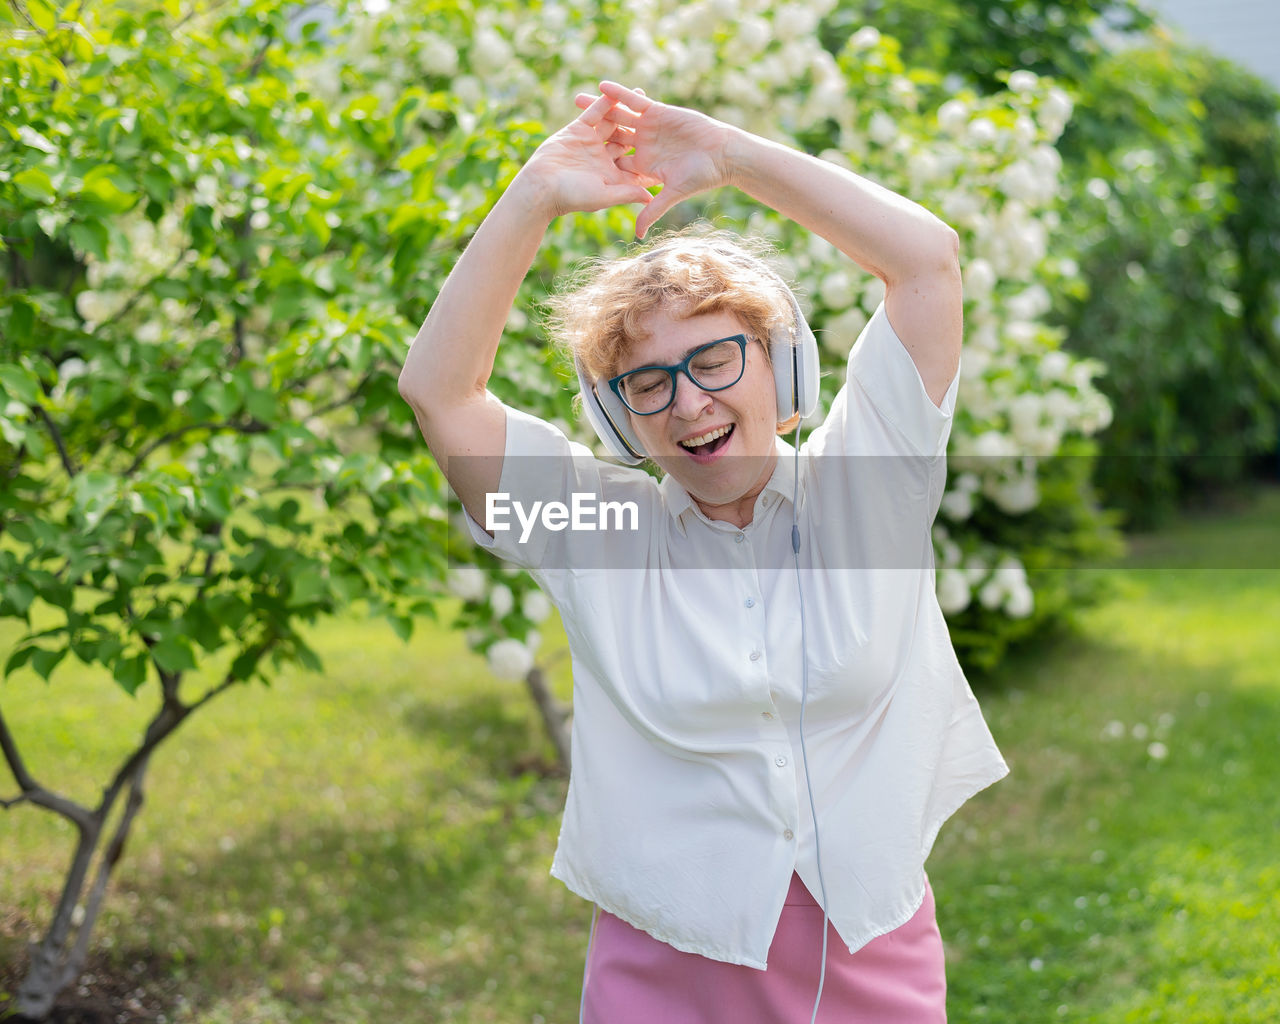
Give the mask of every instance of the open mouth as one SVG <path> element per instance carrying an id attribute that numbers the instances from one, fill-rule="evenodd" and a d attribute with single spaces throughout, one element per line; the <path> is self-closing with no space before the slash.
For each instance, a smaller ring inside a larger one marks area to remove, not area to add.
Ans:
<path id="1" fill-rule="evenodd" d="M 727 445 L 735 429 L 732 424 L 714 429 L 702 435 L 680 442 L 681 447 L 685 449 L 695 461 L 701 462 L 709 461 Z"/>

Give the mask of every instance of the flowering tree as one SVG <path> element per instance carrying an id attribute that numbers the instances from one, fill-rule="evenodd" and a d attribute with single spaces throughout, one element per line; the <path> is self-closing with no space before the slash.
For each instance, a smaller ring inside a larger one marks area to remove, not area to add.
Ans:
<path id="1" fill-rule="evenodd" d="M 42 1018 L 59 990 L 78 976 L 106 887 L 142 802 L 148 764 L 184 721 L 217 698 L 288 663 L 319 666 L 301 629 L 358 600 L 406 634 L 429 603 L 444 562 L 443 527 L 426 513 L 440 502 L 438 479 L 412 435 L 390 368 L 400 359 L 407 329 L 384 251 L 387 196 L 365 186 L 399 147 L 392 121 L 367 128 L 358 95 L 334 113 L 309 93 L 299 68 L 321 51 L 315 33 L 280 4 L 248 3 L 209 12 L 102 4 L 77 18 L 37 0 L 25 0 L 0 55 L 0 213 L 5 261 L 0 289 L 0 616 L 20 620 L 26 630 L 4 663 L 6 675 L 26 665 L 47 680 L 67 658 L 92 666 L 155 710 L 91 805 L 50 789 L 0 712 L 0 751 L 18 790 L 1 804 L 42 807 L 75 825 L 76 843 L 64 886 L 15 1000 L 18 1013 Z"/>

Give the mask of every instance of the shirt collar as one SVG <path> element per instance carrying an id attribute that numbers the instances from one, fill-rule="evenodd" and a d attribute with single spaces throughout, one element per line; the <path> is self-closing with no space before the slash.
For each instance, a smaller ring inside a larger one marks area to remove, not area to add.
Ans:
<path id="1" fill-rule="evenodd" d="M 791 445 L 780 437 L 775 437 L 776 460 L 774 469 L 757 500 L 757 512 L 761 511 L 759 503 L 763 495 L 770 494 L 790 502 L 794 495 L 795 451 Z M 704 518 L 691 496 L 675 478 L 667 473 L 660 482 L 660 489 L 666 509 L 682 531 L 686 528 L 687 517 Z M 804 472 L 802 459 L 801 475 L 803 480 Z M 770 505 L 776 508 L 776 501 L 771 501 Z"/>

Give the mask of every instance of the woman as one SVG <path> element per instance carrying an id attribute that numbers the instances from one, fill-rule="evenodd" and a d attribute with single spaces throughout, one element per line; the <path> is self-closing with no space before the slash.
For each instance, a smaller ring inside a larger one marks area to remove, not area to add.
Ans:
<path id="1" fill-rule="evenodd" d="M 607 81 L 596 96 L 578 96 L 582 115 L 542 144 L 501 197 L 454 268 L 410 350 L 400 382 L 427 441 L 469 514 L 476 540 L 530 570 L 562 612 L 574 659 L 573 770 L 553 873 L 603 911 L 588 954 L 583 1017 L 608 1024 L 772 1021 L 936 1022 L 946 1020 L 944 962 L 924 862 L 941 823 L 970 796 L 1007 772 L 962 674 L 934 595 L 930 527 L 941 497 L 959 363 L 962 299 L 956 234 L 916 204 L 830 164 Z M 678 237 L 603 269 L 561 303 L 560 325 L 576 355 L 588 405 L 609 401 L 629 444 L 667 472 L 663 481 L 592 458 L 552 426 L 502 404 L 485 390 L 507 314 L 549 223 L 559 214 L 638 203 L 637 238 L 682 198 L 731 184 L 832 243 L 886 286 L 885 299 L 849 356 L 848 382 L 798 453 L 775 433 L 795 422 L 777 381 L 807 330 L 787 287 L 753 255 L 722 237 Z M 635 530 L 576 532 L 554 522 L 515 531 L 494 517 L 496 494 L 534 509 L 581 494 L 636 508 Z"/>

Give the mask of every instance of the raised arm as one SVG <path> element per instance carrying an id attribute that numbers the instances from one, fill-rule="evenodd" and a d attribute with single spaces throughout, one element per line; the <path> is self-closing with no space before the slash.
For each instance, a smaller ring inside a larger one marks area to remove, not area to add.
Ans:
<path id="1" fill-rule="evenodd" d="M 648 227 L 676 203 L 706 189 L 732 184 L 805 228 L 824 237 L 863 268 L 885 281 L 888 318 L 916 364 L 930 398 L 939 405 L 957 370 L 962 336 L 962 292 L 957 233 L 921 206 L 850 171 L 689 110 L 664 104 L 615 83 L 603 82 L 600 94 L 618 102 L 605 116 L 619 125 L 635 152 L 617 159 L 619 167 L 643 175 L 646 182 L 664 187 L 637 219 L 637 234 L 643 236 Z M 593 101 L 579 96 L 579 105 Z"/>
<path id="2" fill-rule="evenodd" d="M 498 489 L 506 427 L 504 410 L 486 388 L 507 316 L 550 222 L 558 215 L 574 211 L 590 211 L 627 203 L 647 203 L 651 198 L 635 173 L 619 168 L 614 161 L 626 148 L 611 138 L 619 132 L 615 123 L 604 118 L 617 102 L 601 95 L 576 120 L 545 140 L 496 203 L 453 268 L 411 346 L 399 378 L 399 391 L 412 408 L 425 440 L 465 507 L 478 522 L 483 522 L 484 495 Z"/>

